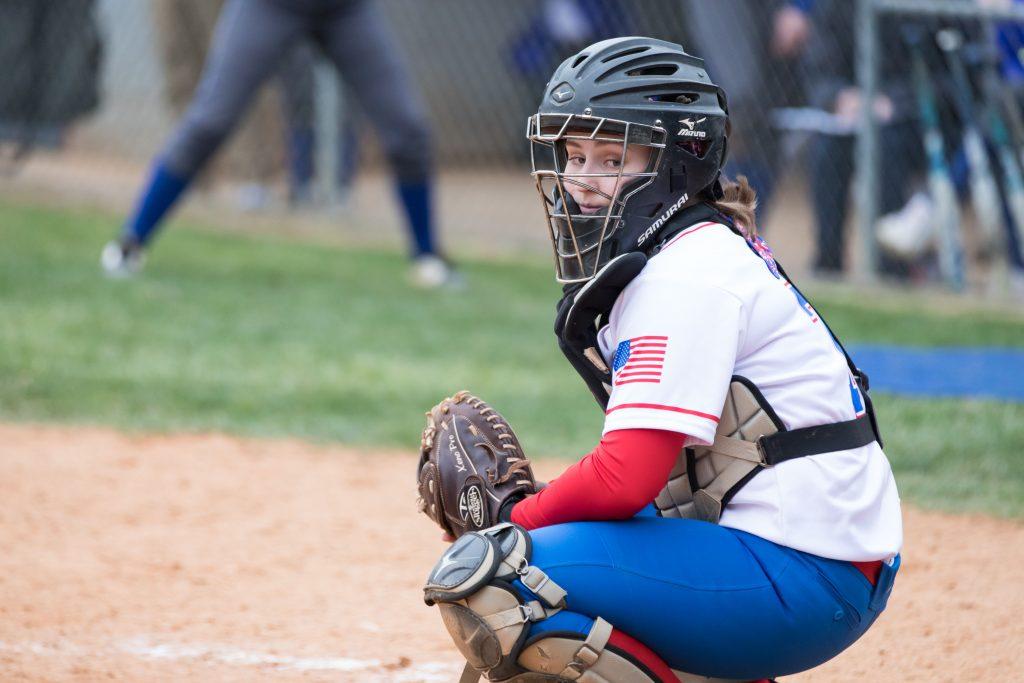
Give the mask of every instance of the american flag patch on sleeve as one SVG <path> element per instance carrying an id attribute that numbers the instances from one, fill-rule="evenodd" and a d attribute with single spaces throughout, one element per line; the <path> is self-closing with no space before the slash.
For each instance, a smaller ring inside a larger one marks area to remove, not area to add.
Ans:
<path id="1" fill-rule="evenodd" d="M 660 383 L 662 375 L 668 340 L 668 336 L 641 336 L 622 341 L 618 344 L 613 361 L 613 385 L 618 386 L 634 383 Z"/>

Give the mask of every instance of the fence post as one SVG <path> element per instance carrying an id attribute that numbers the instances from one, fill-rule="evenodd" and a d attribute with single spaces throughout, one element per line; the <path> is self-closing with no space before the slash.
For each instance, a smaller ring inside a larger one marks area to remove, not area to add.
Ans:
<path id="1" fill-rule="evenodd" d="M 859 238 L 861 256 L 856 274 L 860 279 L 869 280 L 876 276 L 878 259 L 874 228 L 878 213 L 878 132 L 876 119 L 873 112 L 873 103 L 878 91 L 878 27 L 875 0 L 857 0 L 856 37 L 856 73 L 862 101 L 855 159 L 856 173 L 855 193 L 857 209 L 857 234 Z"/>
<path id="2" fill-rule="evenodd" d="M 319 191 L 320 198 L 329 206 L 333 206 L 338 198 L 336 179 L 339 171 L 338 155 L 340 144 L 338 126 L 341 108 L 341 90 L 339 86 L 338 76 L 333 66 L 322 59 L 316 59 L 315 78 L 314 116 L 316 135 L 315 167 L 316 171 L 315 184 Z"/>

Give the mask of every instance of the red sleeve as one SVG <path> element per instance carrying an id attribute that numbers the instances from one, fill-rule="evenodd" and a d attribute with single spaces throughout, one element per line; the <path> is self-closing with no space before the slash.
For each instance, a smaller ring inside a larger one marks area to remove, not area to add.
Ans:
<path id="1" fill-rule="evenodd" d="M 512 511 L 512 521 L 528 529 L 575 521 L 628 519 L 653 500 L 664 486 L 686 438 L 684 434 L 654 429 L 624 429 L 606 433 L 596 448 L 541 491 L 515 505 Z"/>

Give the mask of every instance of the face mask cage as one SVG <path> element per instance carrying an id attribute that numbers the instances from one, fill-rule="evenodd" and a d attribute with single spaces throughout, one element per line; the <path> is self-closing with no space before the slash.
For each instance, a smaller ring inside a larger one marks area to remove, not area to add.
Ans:
<path id="1" fill-rule="evenodd" d="M 608 243 L 615 234 L 622 220 L 624 208 L 630 198 L 653 182 L 663 154 L 667 132 L 662 128 L 611 119 L 573 114 L 535 114 L 528 119 L 527 136 L 530 141 L 532 173 L 542 202 L 555 256 L 556 278 L 561 283 L 587 282 L 611 257 Z M 617 163 L 606 172 L 566 172 L 573 140 L 587 145 L 600 143 L 603 156 L 617 157 Z M 648 148 L 646 165 L 626 172 L 627 156 L 641 153 L 634 146 Z M 581 206 L 572 195 L 586 197 L 587 206 Z M 605 179 L 614 179 L 610 185 Z"/>

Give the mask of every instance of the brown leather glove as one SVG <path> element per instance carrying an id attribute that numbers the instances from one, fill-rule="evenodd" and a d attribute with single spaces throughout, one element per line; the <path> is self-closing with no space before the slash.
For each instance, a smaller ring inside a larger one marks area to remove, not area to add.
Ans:
<path id="1" fill-rule="evenodd" d="M 466 391 L 462 391 L 445 399 L 427 413 L 427 428 L 423 431 L 417 477 L 420 509 L 446 532 L 457 538 L 468 531 L 484 529 L 499 523 L 502 507 L 508 504 L 507 511 L 513 503 L 536 491 L 537 487 L 529 462 L 524 456 L 518 440 L 502 416 L 482 400 Z"/>

